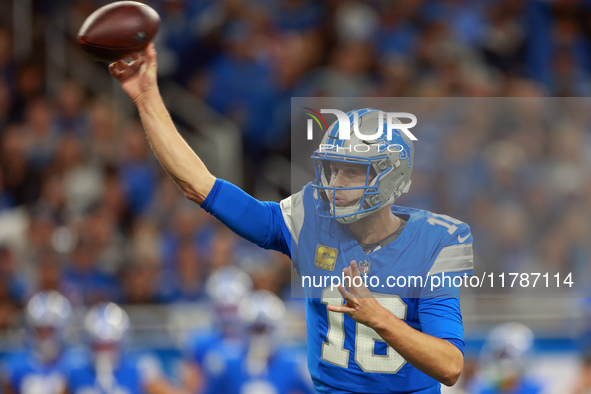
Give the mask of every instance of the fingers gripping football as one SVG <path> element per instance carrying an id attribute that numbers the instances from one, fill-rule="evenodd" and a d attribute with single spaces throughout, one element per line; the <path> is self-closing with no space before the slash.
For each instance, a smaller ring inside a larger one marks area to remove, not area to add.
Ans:
<path id="1" fill-rule="evenodd" d="M 109 65 L 109 71 L 121 84 L 123 89 L 136 104 L 146 92 L 157 88 L 157 73 L 156 50 L 151 42 L 144 53 L 135 53 L 131 55 L 131 60 L 129 63 L 123 60 L 117 61 Z"/>

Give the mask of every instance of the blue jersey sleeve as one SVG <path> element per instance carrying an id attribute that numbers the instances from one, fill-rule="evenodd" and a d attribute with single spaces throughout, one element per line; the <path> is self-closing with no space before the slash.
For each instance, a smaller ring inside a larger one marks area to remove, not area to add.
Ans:
<path id="1" fill-rule="evenodd" d="M 446 299 L 440 298 L 424 298 L 419 300 L 419 319 L 423 333 L 446 340 L 455 345 L 464 354 L 463 325 L 459 299 L 457 298 L 450 298 Z"/>
<path id="2" fill-rule="evenodd" d="M 429 335 L 446 340 L 458 347 L 463 353 L 464 349 L 463 332 L 463 325 L 459 299 L 461 286 L 466 280 L 468 276 L 472 275 L 473 265 L 472 237 L 470 227 L 466 224 L 440 214 L 439 219 L 444 218 L 453 224 L 440 240 L 439 247 L 434 255 L 429 268 L 426 284 L 422 289 L 419 304 L 419 318 L 423 332 Z"/>
<path id="3" fill-rule="evenodd" d="M 221 179 L 217 179 L 212 189 L 201 206 L 206 211 L 217 218 L 235 233 L 263 248 L 277 250 L 291 257 L 291 236 L 282 215 L 279 203 L 271 202 L 262 202 L 249 195 L 236 186 Z"/>

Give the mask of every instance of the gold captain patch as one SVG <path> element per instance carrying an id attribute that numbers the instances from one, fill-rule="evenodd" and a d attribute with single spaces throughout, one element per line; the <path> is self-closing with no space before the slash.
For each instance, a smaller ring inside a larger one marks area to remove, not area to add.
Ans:
<path id="1" fill-rule="evenodd" d="M 317 247 L 315 261 L 315 266 L 322 269 L 329 271 L 333 271 L 335 267 L 336 259 L 338 253 L 337 249 L 322 245 L 319 244 Z"/>

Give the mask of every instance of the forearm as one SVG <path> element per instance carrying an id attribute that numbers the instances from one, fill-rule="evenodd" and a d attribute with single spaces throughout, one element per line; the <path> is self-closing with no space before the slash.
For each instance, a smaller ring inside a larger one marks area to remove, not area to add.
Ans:
<path id="1" fill-rule="evenodd" d="M 209 172 L 204 164 L 177 131 L 157 89 L 153 89 L 144 93 L 135 101 L 147 136 L 151 146 L 157 158 L 167 172 L 177 184 L 188 198 L 200 204 L 205 200 L 215 181 L 215 177 Z"/>
<path id="2" fill-rule="evenodd" d="M 446 385 L 451 386 L 456 382 L 463 368 L 463 354 L 456 346 L 445 340 L 428 335 L 416 330 L 384 309 L 372 327 L 380 336 L 408 362 L 421 371 Z"/>

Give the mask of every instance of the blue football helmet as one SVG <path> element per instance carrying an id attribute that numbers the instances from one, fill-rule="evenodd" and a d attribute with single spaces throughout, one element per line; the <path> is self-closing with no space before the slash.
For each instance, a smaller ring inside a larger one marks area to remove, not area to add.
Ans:
<path id="1" fill-rule="evenodd" d="M 243 299 L 252 291 L 253 284 L 251 278 L 247 273 L 236 267 L 232 266 L 228 266 L 216 270 L 209 278 L 206 283 L 206 293 L 212 302 L 213 312 L 215 316 L 214 323 L 221 332 L 228 336 L 234 336 L 241 335 L 242 327 L 242 323 L 238 316 L 238 308 Z"/>
<path id="2" fill-rule="evenodd" d="M 87 314 L 84 323 L 86 333 L 90 342 L 94 345 L 113 344 L 119 344 L 125 337 L 130 327 L 130 320 L 127 314 L 124 310 L 114 303 L 104 303 L 94 306 Z"/>
<path id="3" fill-rule="evenodd" d="M 283 301 L 271 292 L 264 290 L 258 290 L 251 294 L 240 303 L 238 312 L 240 317 L 246 324 L 250 331 L 259 332 L 266 330 L 271 331 L 275 330 L 279 324 L 285 317 L 285 307 Z"/>
<path id="4" fill-rule="evenodd" d="M 232 266 L 228 266 L 219 269 L 213 273 L 207 281 L 206 286 L 206 290 L 207 294 L 217 308 L 237 308 L 242 300 L 252 289 L 253 284 L 251 278 L 247 273 L 236 267 Z"/>
<path id="5" fill-rule="evenodd" d="M 70 302 L 63 296 L 55 291 L 48 291 L 35 294 L 28 303 L 26 309 L 25 317 L 27 328 L 27 340 L 35 350 L 37 355 L 44 361 L 53 360 L 60 354 L 65 342 L 65 332 L 71 316 L 72 310 Z"/>
<path id="6" fill-rule="evenodd" d="M 410 187 L 414 153 L 411 139 L 404 133 L 396 129 L 392 130 L 391 138 L 387 139 L 387 115 L 381 111 L 369 108 L 348 111 L 350 139 L 339 139 L 339 120 L 335 121 L 327 130 L 318 149 L 311 155 L 315 162 L 316 179 L 313 184 L 317 212 L 321 217 L 332 218 L 343 224 L 352 223 L 384 207 L 391 205 L 403 193 L 407 193 Z M 364 191 L 363 195 L 353 206 L 337 207 L 335 203 L 335 192 L 331 200 L 326 191 L 335 191 L 339 188 L 330 186 L 330 161 L 366 165 L 366 180 L 364 185 L 357 187 L 350 187 L 345 189 L 360 189 Z M 369 138 L 361 138 L 356 134 L 354 128 L 360 133 Z M 394 117 L 392 123 L 403 124 Z M 379 129 L 383 132 L 376 137 Z"/>

